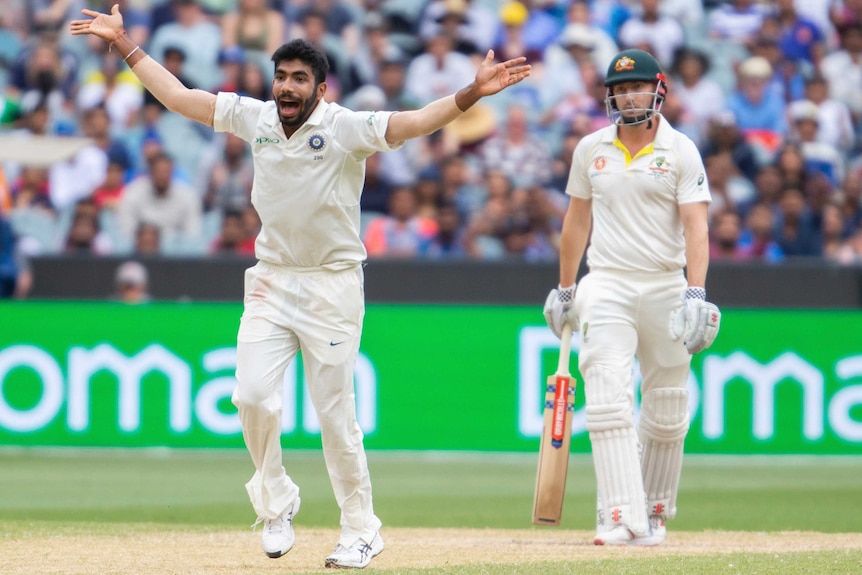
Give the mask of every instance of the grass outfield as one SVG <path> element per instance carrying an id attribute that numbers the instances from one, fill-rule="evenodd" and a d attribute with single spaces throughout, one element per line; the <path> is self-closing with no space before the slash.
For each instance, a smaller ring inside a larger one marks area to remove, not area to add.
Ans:
<path id="1" fill-rule="evenodd" d="M 385 524 L 386 551 L 371 565 L 375 573 L 443 573 L 474 574 L 541 573 L 781 573 L 862 573 L 862 458 L 686 458 L 679 502 L 680 516 L 669 524 L 668 542 L 656 549 L 607 549 L 590 545 L 594 516 L 594 479 L 590 459 L 572 456 L 562 525 L 558 529 L 530 525 L 535 465 L 535 455 L 372 453 L 368 454 L 375 491 L 375 510 Z M 320 452 L 286 452 L 287 469 L 302 488 L 302 510 L 296 521 L 298 545 L 286 558 L 268 561 L 259 550 L 259 533 L 247 529 L 255 519 L 243 487 L 253 470 L 245 451 L 210 452 L 2 450 L 0 454 L 0 571 L 3 575 L 62 573 L 216 574 L 303 573 L 322 571 L 322 559 L 335 543 L 339 517 Z"/>

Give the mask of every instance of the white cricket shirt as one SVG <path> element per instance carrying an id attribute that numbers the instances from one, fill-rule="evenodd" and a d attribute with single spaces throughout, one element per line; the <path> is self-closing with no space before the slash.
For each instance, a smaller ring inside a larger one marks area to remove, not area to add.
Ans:
<path id="1" fill-rule="evenodd" d="M 566 191 L 570 196 L 592 200 L 592 233 L 586 261 L 590 269 L 653 271 L 680 271 L 685 265 L 685 244 L 682 224 L 678 208 L 680 204 L 696 202 L 712 202 L 701 154 L 692 140 L 674 128 L 662 116 L 653 144 L 647 146 L 632 158 L 617 138 L 617 125 L 610 125 L 583 138 L 575 149 Z"/>
<path id="2" fill-rule="evenodd" d="M 391 146 L 386 142 L 385 133 L 391 112 L 356 112 L 321 100 L 304 125 L 288 139 L 285 135 L 273 101 L 266 102 L 221 91 L 217 96 L 213 129 L 235 134 L 250 144 L 253 156 L 254 174 L 251 200 L 259 215 L 262 226 L 255 245 L 256 258 L 271 264 L 301 268 L 345 269 L 359 265 L 367 256 L 359 234 L 360 200 L 365 174 L 365 159 L 374 152 L 397 149 L 400 145 Z"/>

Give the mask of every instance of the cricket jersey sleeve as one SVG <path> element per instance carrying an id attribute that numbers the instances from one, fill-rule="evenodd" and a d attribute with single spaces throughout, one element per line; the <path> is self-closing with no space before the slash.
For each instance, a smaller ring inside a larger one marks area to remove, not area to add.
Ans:
<path id="1" fill-rule="evenodd" d="M 679 156 L 678 169 L 677 202 L 681 204 L 700 202 L 712 203 L 711 195 L 702 158 L 699 151 L 693 141 L 687 137 L 681 135 L 677 144 L 676 149 Z"/>
<path id="2" fill-rule="evenodd" d="M 368 156 L 375 152 L 382 152 L 395 150 L 401 148 L 405 142 L 397 143 L 390 145 L 385 137 L 389 119 L 394 112 L 382 111 L 364 111 L 355 112 L 342 108 L 335 125 L 335 135 L 339 143 L 347 150 L 360 156 Z"/>
<path id="3" fill-rule="evenodd" d="M 592 188 L 589 173 L 589 166 L 591 162 L 591 156 L 595 147 L 595 139 L 592 137 L 586 137 L 581 140 L 576 147 L 573 153 L 573 158 L 568 178 L 566 189 L 566 194 L 582 199 L 590 199 L 592 196 Z"/>
<path id="4" fill-rule="evenodd" d="M 225 92 L 219 92 L 217 96 L 213 124 L 214 130 L 218 132 L 229 132 L 250 143 L 254 138 L 255 131 L 264 102 L 248 97 L 242 97 L 235 93 Z"/>

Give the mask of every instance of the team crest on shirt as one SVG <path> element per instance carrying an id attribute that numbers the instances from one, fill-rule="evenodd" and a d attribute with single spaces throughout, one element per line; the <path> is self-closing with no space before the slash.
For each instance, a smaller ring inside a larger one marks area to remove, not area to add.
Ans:
<path id="1" fill-rule="evenodd" d="M 326 145 L 326 140 L 322 134 L 318 133 L 313 133 L 309 138 L 307 142 L 308 147 L 313 151 L 318 152 L 324 149 Z"/>
<path id="2" fill-rule="evenodd" d="M 658 156 L 653 159 L 648 168 L 651 175 L 657 180 L 662 179 L 663 175 L 670 171 L 665 166 L 666 160 L 664 156 Z"/>
<path id="3" fill-rule="evenodd" d="M 606 166 L 607 163 L 605 158 L 602 156 L 598 156 L 594 161 L 594 168 L 599 171 L 603 170 Z"/>

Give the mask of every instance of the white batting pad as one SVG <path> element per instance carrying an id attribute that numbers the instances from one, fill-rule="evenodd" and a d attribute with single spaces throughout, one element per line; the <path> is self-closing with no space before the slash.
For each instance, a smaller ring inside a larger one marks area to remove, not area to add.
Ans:
<path id="1" fill-rule="evenodd" d="M 643 483 L 647 498 L 648 513 L 673 518 L 676 514 L 676 501 L 682 466 L 684 440 L 689 427 L 688 401 L 686 389 L 658 389 L 649 391 L 643 394 L 638 432 L 643 449 L 642 460 Z"/>
<path id="2" fill-rule="evenodd" d="M 625 382 L 614 373 L 600 367 L 591 367 L 584 375 L 593 393 L 588 396 L 588 404 L 586 408 L 586 426 L 589 430 L 598 489 L 602 499 L 604 524 L 623 524 L 636 534 L 645 534 L 648 530 L 647 518 L 637 439 L 630 401 L 617 401 L 628 394 L 620 393 L 620 386 Z"/>

